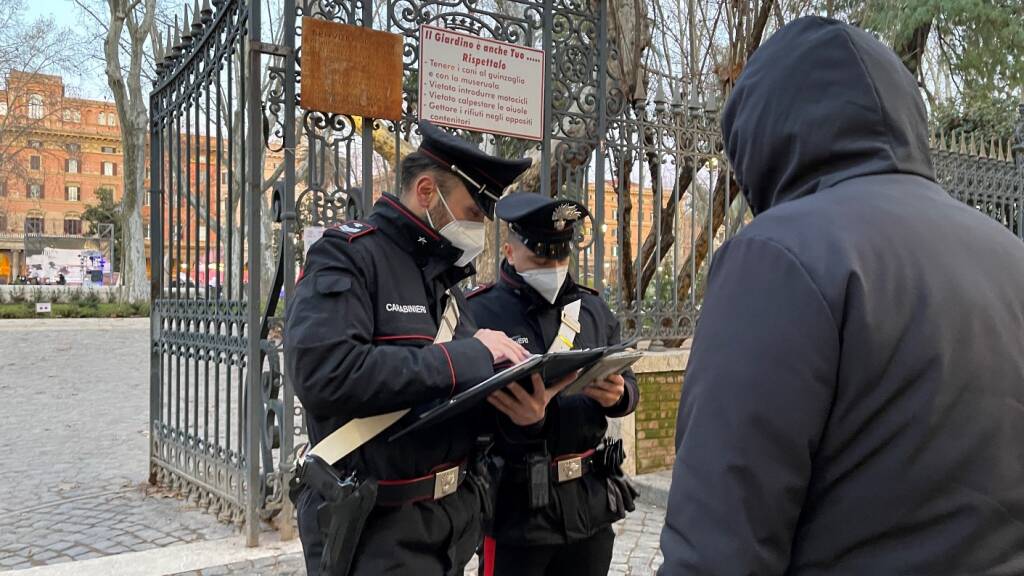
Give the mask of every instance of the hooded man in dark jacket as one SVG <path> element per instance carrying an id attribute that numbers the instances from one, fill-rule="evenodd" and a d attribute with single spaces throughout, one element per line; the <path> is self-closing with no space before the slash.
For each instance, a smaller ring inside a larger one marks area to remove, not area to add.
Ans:
<path id="1" fill-rule="evenodd" d="M 754 54 L 726 106 L 722 121 L 727 153 L 756 217 L 749 227 L 717 252 L 681 399 L 677 433 L 677 458 L 661 545 L 665 559 L 660 575 L 967 575 L 1024 575 L 1024 245 L 995 221 L 953 200 L 935 182 L 928 149 L 926 114 L 914 80 L 894 53 L 860 29 L 822 18 L 802 18 L 781 29 Z"/>

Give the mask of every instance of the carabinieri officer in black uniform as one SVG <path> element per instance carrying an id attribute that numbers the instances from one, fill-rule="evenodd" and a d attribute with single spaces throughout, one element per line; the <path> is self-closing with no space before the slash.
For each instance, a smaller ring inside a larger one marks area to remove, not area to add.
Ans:
<path id="1" fill-rule="evenodd" d="M 612 556 L 614 534 L 610 525 L 632 510 L 635 493 L 622 473 L 622 442 L 604 442 L 608 417 L 622 417 L 634 411 L 640 396 L 633 373 L 629 371 L 589 385 L 581 395 L 559 396 L 549 404 L 544 422 L 524 430 L 505 421 L 498 428 L 512 432 L 499 434 L 498 448 L 505 459 L 495 517 L 484 545 L 482 576 L 606 576 Z M 620 342 L 620 327 L 617 319 L 594 290 L 577 284 L 568 273 L 569 258 L 577 228 L 588 211 L 581 204 L 530 193 L 515 193 L 497 202 L 497 216 L 509 224 L 499 282 L 468 294 L 469 306 L 479 326 L 503 331 L 534 354 L 555 349 L 579 349 L 605 346 Z M 489 401 L 501 410 L 511 397 L 495 395 Z"/>
<path id="2" fill-rule="evenodd" d="M 494 364 L 524 359 L 527 352 L 501 332 L 476 329 L 457 283 L 474 273 L 471 263 L 484 246 L 484 218 L 493 216 L 494 203 L 508 185 L 531 164 L 529 160 L 504 160 L 488 156 L 469 143 L 421 121 L 422 145 L 401 164 L 402 196 L 383 195 L 365 221 L 353 221 L 330 229 L 309 249 L 305 268 L 287 311 L 285 353 L 287 370 L 306 413 L 311 448 L 344 479 L 350 474 L 374 483 L 377 491 L 360 531 L 355 519 L 330 517 L 325 495 L 303 483 L 295 487 L 300 533 L 309 575 L 340 576 L 400 575 L 435 576 L 460 574 L 478 546 L 486 479 L 475 473 L 473 459 L 486 408 L 390 443 L 378 425 L 399 422 L 388 431 L 400 430 L 405 409 L 428 407 L 492 376 Z M 321 565 L 335 546 L 355 550 L 339 565 Z M 536 400 L 542 419 L 546 396 Z M 521 417 L 522 405 L 508 410 Z M 339 545 L 330 538 L 351 538 Z"/>

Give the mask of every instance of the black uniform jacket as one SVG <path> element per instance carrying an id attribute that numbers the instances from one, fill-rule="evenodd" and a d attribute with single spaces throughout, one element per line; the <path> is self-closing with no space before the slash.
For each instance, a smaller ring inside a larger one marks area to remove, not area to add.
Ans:
<path id="1" fill-rule="evenodd" d="M 757 217 L 742 233 L 716 252 L 684 385 L 677 430 L 677 455 L 662 541 L 662 576 L 718 574 L 797 575 L 1024 575 L 1024 245 L 998 222 L 952 198 L 935 182 L 928 149 L 927 117 L 916 82 L 896 55 L 861 30 L 817 17 L 792 22 L 757 50 L 739 81 L 722 118 L 729 156 Z"/>
<path id="2" fill-rule="evenodd" d="M 558 396 L 549 405 L 543 429 L 533 442 L 522 442 L 523 437 L 503 415 L 499 420 L 499 428 L 510 433 L 498 434 L 498 449 L 506 459 L 507 472 L 499 488 L 493 535 L 499 542 L 512 545 L 535 544 L 559 544 L 583 539 L 618 519 L 610 510 L 604 477 L 594 474 L 552 487 L 550 504 L 546 508 L 530 511 L 526 483 L 514 481 L 510 468 L 523 465 L 526 454 L 545 447 L 552 457 L 581 453 L 598 446 L 607 431 L 607 417 L 623 417 L 634 410 L 640 396 L 632 371 L 626 371 L 626 391 L 619 404 L 607 410 L 595 401 L 583 395 Z M 561 308 L 567 304 L 582 298 L 579 320 L 582 329 L 574 340 L 574 349 L 592 348 L 618 343 L 620 339 L 620 323 L 601 298 L 591 289 L 577 285 L 570 276 L 553 306 L 546 301 L 505 262 L 498 283 L 472 292 L 469 296 L 470 308 L 480 327 L 501 330 L 533 353 L 546 352 L 556 336 L 561 322 Z"/>
<path id="3" fill-rule="evenodd" d="M 314 444 L 353 418 L 371 416 L 405 408 L 430 406 L 493 375 L 492 356 L 483 344 L 472 337 L 474 331 L 463 294 L 457 289 L 451 291 L 463 311 L 452 343 L 432 344 L 447 300 L 446 290 L 473 272 L 472 266 L 456 268 L 452 265 L 461 252 L 405 208 L 395 196 L 385 195 L 378 201 L 366 222 L 350 222 L 328 230 L 309 250 L 304 272 L 288 310 L 285 343 L 286 366 L 306 413 L 310 440 Z M 385 432 L 343 460 L 343 467 L 377 479 L 407 479 L 425 475 L 439 465 L 461 461 L 473 451 L 481 418 L 471 413 L 390 443 Z M 392 428 L 396 430 L 405 424 L 402 420 Z"/>

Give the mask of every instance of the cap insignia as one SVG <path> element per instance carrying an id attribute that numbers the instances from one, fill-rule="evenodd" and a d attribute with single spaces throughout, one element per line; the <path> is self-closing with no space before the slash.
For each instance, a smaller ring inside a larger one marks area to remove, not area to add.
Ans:
<path id="1" fill-rule="evenodd" d="M 570 204 L 562 204 L 555 209 L 552 215 L 555 230 L 560 231 L 564 229 L 567 222 L 574 222 L 582 216 L 581 212 L 574 206 Z"/>

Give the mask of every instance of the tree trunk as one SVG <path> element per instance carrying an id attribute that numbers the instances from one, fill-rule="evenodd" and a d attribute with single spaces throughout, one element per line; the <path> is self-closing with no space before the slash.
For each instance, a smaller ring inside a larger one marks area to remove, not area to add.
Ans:
<path id="1" fill-rule="evenodd" d="M 127 123 L 122 123 L 122 132 L 132 144 L 125 146 L 124 184 L 125 188 L 121 203 L 123 248 L 124 254 L 121 255 L 123 285 L 122 300 L 131 303 L 148 301 L 150 296 L 149 283 L 147 279 L 142 216 L 142 198 L 146 192 L 144 187 L 146 140 L 146 110 L 134 111 L 134 118 L 141 116 L 143 122 L 133 121 L 130 129 Z"/>
<path id="2" fill-rule="evenodd" d="M 680 304 L 680 311 L 683 309 L 695 281 L 693 270 L 700 272 L 710 252 L 711 239 L 708 235 L 708 228 L 703 225 L 692 250 L 680 269 L 677 278 L 677 299 Z M 716 185 L 713 198 L 711 230 L 717 232 L 723 223 L 726 211 L 726 188 L 728 188 L 728 205 L 731 206 L 740 190 L 739 186 L 730 174 L 729 178 L 720 178 Z M 667 347 L 679 347 L 684 340 L 671 340 L 666 342 Z"/>
<path id="3" fill-rule="evenodd" d="M 141 212 L 145 169 L 146 139 L 148 128 L 145 96 L 142 89 L 141 70 L 144 58 L 144 45 L 152 31 L 156 0 L 144 0 L 142 17 L 123 0 L 107 0 L 110 18 L 104 44 L 105 68 L 106 77 L 116 105 L 124 150 L 123 182 L 124 188 L 121 204 L 123 251 L 122 277 L 125 289 L 121 294 L 121 301 L 133 303 L 149 300 L 149 284 L 146 276 L 143 232 Z M 122 68 L 120 57 L 122 37 L 127 27 L 128 60 L 127 75 Z"/>
<path id="4" fill-rule="evenodd" d="M 893 48 L 911 74 L 916 78 L 926 49 L 928 37 L 932 26 L 932 20 L 928 20 L 917 27 L 901 42 L 896 42 Z"/>
<path id="5" fill-rule="evenodd" d="M 761 43 L 765 29 L 776 0 L 762 0 L 748 32 L 744 34 L 745 12 L 737 15 L 735 42 L 730 48 L 728 61 L 719 69 L 722 94 L 728 94 L 747 61 Z M 669 253 L 674 241 L 674 225 L 678 210 L 674 193 L 662 210 L 659 225 L 651 230 L 644 241 L 638 266 L 641 295 L 645 292 L 663 258 Z M 702 227 L 699 237 L 680 272 L 679 290 L 688 296 L 693 279 L 689 272 L 695 259 L 698 263 L 698 270 L 706 258 L 709 245 L 706 228 Z M 696 193 L 691 189 L 693 170 L 692 165 L 693 159 L 688 157 L 683 164 L 687 169 L 679 174 L 676 184 L 680 201 L 688 190 L 691 195 Z M 715 192 L 713 210 L 713 230 L 717 231 L 724 219 L 723 190 L 724 179 L 720 179 Z M 735 183 L 730 193 L 730 205 L 738 189 Z M 677 145 L 682 149 L 689 149 L 688 142 Z M 714 153 L 722 153 L 720 145 Z M 702 169 L 703 163 L 695 168 Z M 660 231 L 660 241 L 656 240 Z"/>

